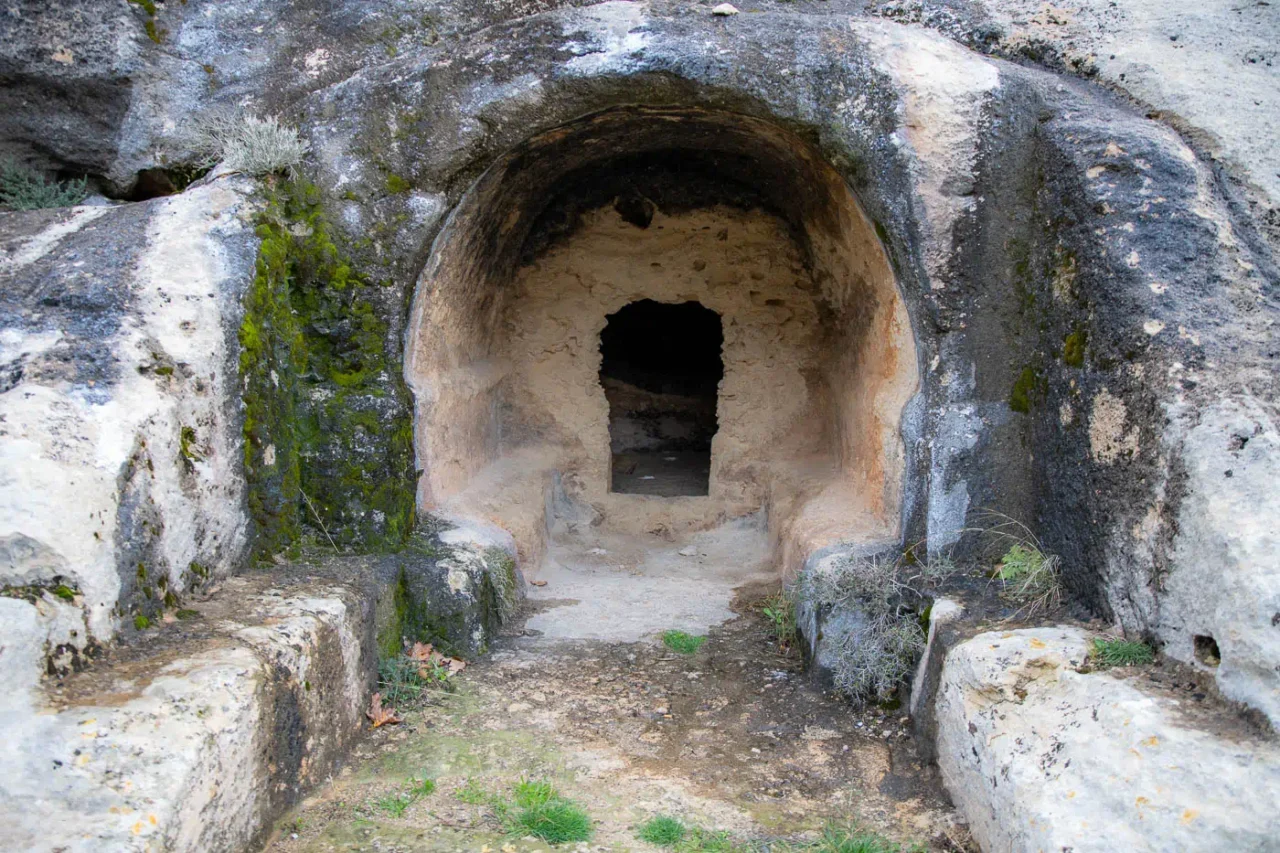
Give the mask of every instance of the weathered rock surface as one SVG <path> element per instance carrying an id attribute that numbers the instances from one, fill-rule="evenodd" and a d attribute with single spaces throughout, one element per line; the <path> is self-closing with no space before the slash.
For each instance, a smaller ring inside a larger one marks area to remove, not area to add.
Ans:
<path id="1" fill-rule="evenodd" d="M 380 652 L 388 656 L 397 654 L 405 641 L 431 642 L 447 653 L 468 658 L 485 653 L 498 636 L 501 627 L 513 617 L 525 591 L 523 578 L 513 557 L 514 546 L 509 535 L 465 524 L 441 531 L 438 536 L 416 535 L 405 549 L 396 554 L 372 558 L 379 581 L 378 630 Z"/>
<path id="2" fill-rule="evenodd" d="M 1232 721 L 1220 711 L 1206 712 L 1144 689 L 1141 676 L 1127 677 L 1117 672 L 1080 672 L 1089 651 L 1088 636 L 1076 628 L 1054 627 L 981 634 L 953 648 L 946 657 L 936 704 L 938 762 L 948 789 L 983 849 L 992 853 L 1033 850 L 1116 851 L 1271 851 L 1280 832 L 1280 816 L 1273 807 L 1280 795 L 1280 744 Z"/>
<path id="3" fill-rule="evenodd" d="M 232 851 L 245 849 L 281 810 L 295 802 L 304 789 L 328 777 L 361 725 L 375 667 L 372 595 L 355 585 L 258 576 L 230 579 L 213 599 L 197 604 L 199 616 L 155 631 L 114 652 L 112 663 L 50 685 L 37 682 L 42 626 L 36 605 L 0 597 L 0 615 L 9 633 L 27 642 L 6 641 L 0 651 L 0 668 L 6 688 L 0 702 L 0 725 L 6 736 L 0 755 L 0 846 L 13 850 L 169 850 Z"/>
<path id="4" fill-rule="evenodd" d="M 179 196 L 142 204 L 0 215 L 0 398 L 0 587 L 28 589 L 24 597 L 42 600 L 40 621 L 46 625 L 40 667 L 65 671 L 83 650 L 106 641 L 137 618 L 151 619 L 202 583 L 238 568 L 247 539 L 241 441 L 237 333 L 243 295 L 252 278 L 255 246 L 245 181 L 227 177 Z M 63 598 L 49 594 L 62 585 Z"/>
<path id="5" fill-rule="evenodd" d="M 85 38 L 86 4 L 6 19 L 8 63 L 29 69 L 31 84 L 75 88 L 67 74 L 130 88 L 112 181 L 157 163 L 156 143 L 186 115 L 211 102 L 242 101 L 293 116 L 314 145 L 309 166 L 355 267 L 371 281 L 388 282 L 374 305 L 392 342 L 405 330 L 404 306 L 452 209 L 481 172 L 532 135 L 622 104 L 736 113 L 803 130 L 847 180 L 886 242 L 915 331 L 922 386 L 904 416 L 903 540 L 952 545 L 976 506 L 1031 520 L 1064 562 L 1072 594 L 1133 632 L 1157 637 L 1184 659 L 1197 631 L 1224 632 L 1186 592 L 1220 587 L 1213 565 L 1237 563 L 1262 593 L 1238 618 L 1251 640 L 1220 640 L 1222 689 L 1261 708 L 1274 708 L 1275 677 L 1275 560 L 1239 558 L 1269 545 L 1207 517 L 1209 503 L 1183 499 L 1202 434 L 1201 413 L 1246 411 L 1264 435 L 1275 418 L 1276 261 L 1251 216 L 1194 146 L 1164 125 L 1080 81 L 984 57 L 956 43 L 1022 56 L 1017 44 L 1059 44 L 1096 57 L 1103 77 L 1114 82 L 1149 58 L 1168 91 L 1130 90 L 1160 111 L 1194 114 L 1219 124 L 1231 159 L 1261 173 L 1265 159 L 1244 140 L 1270 111 L 1267 59 L 1219 68 L 1235 90 L 1257 89 L 1264 103 L 1227 110 L 1188 84 L 1200 74 L 1161 72 L 1191 54 L 1208 62 L 1235 49 L 1211 50 L 1212 15 L 1157 16 L 1151 3 L 1113 12 L 1080 0 L 1058 24 L 1016 3 L 879 4 L 880 19 L 861 17 L 858 4 L 830 2 L 747 8 L 727 19 L 702 6 L 673 3 L 439 3 L 425 13 L 397 1 L 376 6 L 192 2 L 159 9 L 160 46 L 147 39 L 144 9 L 115 9 L 91 45 L 68 42 L 73 62 L 53 58 L 63 40 Z M 1267 465 L 1247 449 L 1231 467 L 1237 482 L 1266 482 Z M 787 566 L 798 567 L 820 539 L 809 530 L 788 547 Z M 1178 22 L 1195 46 L 1156 45 L 1165 22 Z M 1249 530 L 1269 529 L 1264 503 L 1248 501 Z M 58 162 L 107 162 L 111 154 L 68 152 Z M 73 148 L 75 133 L 37 132 Z M 100 227 L 138 214 L 114 210 Z M 942 35 L 884 17 L 934 25 Z M 13 116 L 41 115 L 34 101 Z M 1194 547 L 1182 530 L 1202 530 Z"/>
<path id="6" fill-rule="evenodd" d="M 1098 81 L 1127 95 L 1153 115 L 1178 130 L 1190 144 L 1226 170 L 1275 247 L 1280 245 L 1280 155 L 1272 141 L 1280 130 L 1280 20 L 1268 3 L 1240 3 L 1218 0 L 1192 4 L 1174 4 L 1153 0 L 1132 0 L 1123 4 L 1098 0 L 1063 0 L 1047 5 L 1037 0 L 891 0 L 873 5 L 873 14 L 935 27 L 979 49 L 1022 60 L 1030 60 Z"/>

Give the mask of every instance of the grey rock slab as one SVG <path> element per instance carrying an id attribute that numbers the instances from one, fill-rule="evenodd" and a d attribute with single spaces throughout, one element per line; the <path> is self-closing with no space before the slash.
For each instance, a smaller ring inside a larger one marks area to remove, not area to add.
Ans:
<path id="1" fill-rule="evenodd" d="M 947 788 L 983 849 L 990 852 L 1069 849 L 1080 853 L 1124 851 L 1272 851 L 1280 831 L 1280 745 L 1273 739 L 1228 723 L 1225 709 L 1207 715 L 1144 687 L 1140 677 L 1110 672 L 1081 672 L 1089 650 L 1090 636 L 1075 627 L 1057 626 L 981 634 L 953 648 L 946 657 L 936 703 L 938 763 Z"/>
<path id="2" fill-rule="evenodd" d="M 29 661 L 17 660 L 39 645 L 6 643 L 0 650 L 0 672 L 9 677 L 0 713 L 6 745 L 0 755 L 0 847 L 11 850 L 236 851 L 250 846 L 264 826 L 310 787 L 331 773 L 360 726 L 373 672 L 371 607 L 359 589 L 330 582 L 300 583 L 261 577 L 229 580 L 215 598 L 198 604 L 199 618 L 157 628 L 138 647 L 119 650 L 113 663 L 70 677 L 53 690 L 41 689 L 28 678 Z M 0 609 L 13 634 L 40 632 L 34 604 L 1 598 Z"/>

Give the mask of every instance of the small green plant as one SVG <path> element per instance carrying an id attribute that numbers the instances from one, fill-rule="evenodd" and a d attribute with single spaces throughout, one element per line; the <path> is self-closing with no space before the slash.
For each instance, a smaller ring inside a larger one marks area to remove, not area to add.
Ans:
<path id="1" fill-rule="evenodd" d="M 197 438 L 196 432 L 194 428 L 189 426 L 182 426 L 180 429 L 180 455 L 183 460 L 188 463 L 203 461 L 203 456 L 196 450 Z"/>
<path id="2" fill-rule="evenodd" d="M 75 591 L 66 585 L 64 584 L 60 584 L 54 588 L 53 592 L 55 596 L 64 601 L 70 602 L 74 601 L 75 595 Z"/>
<path id="3" fill-rule="evenodd" d="M 761 608 L 761 612 L 768 622 L 769 630 L 783 650 L 789 650 L 795 647 L 797 639 L 797 628 L 794 603 L 790 597 L 784 592 L 779 592 L 766 599 Z"/>
<path id="4" fill-rule="evenodd" d="M 706 641 L 706 636 L 695 636 L 682 631 L 674 630 L 668 630 L 661 635 L 662 642 L 667 648 L 680 654 L 691 655 L 696 653 Z"/>
<path id="5" fill-rule="evenodd" d="M 571 801 L 555 798 L 545 803 L 523 809 L 514 817 L 513 826 L 516 834 L 533 836 L 553 845 L 590 840 L 593 828 L 591 820 L 587 813 Z"/>
<path id="6" fill-rule="evenodd" d="M 663 847 L 672 847 L 684 840 L 688 830 L 681 821 L 673 817 L 667 816 L 656 816 L 641 824 L 637 831 L 637 837 L 641 840 L 653 845 Z"/>
<path id="7" fill-rule="evenodd" d="M 178 609 L 174 614 L 178 620 L 188 620 L 200 617 L 199 616 L 199 612 L 193 609 L 184 608 L 182 609 Z"/>
<path id="8" fill-rule="evenodd" d="M 1023 606 L 1020 614 L 1028 617 L 1038 612 L 1056 608 L 1061 602 L 1061 588 L 1058 557 L 1046 553 L 1028 532 L 1028 538 L 1022 541 L 1015 541 L 1004 554 L 994 571 L 994 577 L 1003 582 L 1002 594 L 1010 600 Z"/>
<path id="9" fill-rule="evenodd" d="M 592 820 L 575 802 L 561 796 L 549 782 L 541 780 L 523 780 L 514 787 L 510 799 L 497 795 L 487 795 L 469 779 L 467 785 L 455 792 L 455 797 L 464 802 L 475 804 L 487 802 L 497 820 L 509 835 L 516 837 L 532 836 L 554 845 L 588 840 L 593 832 Z"/>
<path id="10" fill-rule="evenodd" d="M 1123 667 L 1150 664 L 1154 659 L 1154 650 L 1144 642 L 1097 638 L 1093 640 L 1091 657 L 1100 668 Z"/>
<path id="11" fill-rule="evenodd" d="M 411 788 L 411 792 L 416 796 L 422 797 L 429 796 L 435 792 L 436 788 L 436 781 L 427 777 L 419 781 L 415 780 L 415 785 Z"/>
<path id="12" fill-rule="evenodd" d="M 10 160 L 0 161 L 0 208 L 15 210 L 31 210 L 72 206 L 84 200 L 87 194 L 87 182 L 83 179 L 67 182 L 47 181 L 37 172 Z"/>
<path id="13" fill-rule="evenodd" d="M 378 808 L 393 818 L 398 818 L 402 816 L 409 807 L 414 802 L 415 798 L 410 795 L 403 793 L 399 793 L 380 798 L 375 802 Z"/>
<path id="14" fill-rule="evenodd" d="M 142 631 L 148 629 L 150 626 L 150 621 L 146 616 L 139 614 L 134 617 L 133 623 L 136 630 Z"/>
<path id="15" fill-rule="evenodd" d="M 684 840 L 676 845 L 675 849 L 681 853 L 755 853 L 759 848 L 747 846 L 737 843 L 728 832 L 702 829 L 698 828 L 691 828 Z M 774 850 L 776 846 L 768 849 Z"/>
<path id="16" fill-rule="evenodd" d="M 379 690 L 386 705 L 399 706 L 418 701 L 426 690 L 433 688 L 449 689 L 451 685 L 448 679 L 449 674 L 446 668 L 432 661 L 415 660 L 407 655 L 402 654 L 379 660 Z"/>
<path id="17" fill-rule="evenodd" d="M 551 783 L 544 780 L 523 780 L 514 788 L 513 797 L 516 804 L 522 808 L 530 808 L 543 805 L 555 799 L 556 793 Z"/>
<path id="18" fill-rule="evenodd" d="M 840 827 L 830 826 L 823 830 L 819 838 L 814 841 L 777 845 L 768 848 L 777 853 L 913 853 L 923 848 L 917 847 L 908 847 L 892 841 L 876 833 L 854 827 Z"/>
<path id="19" fill-rule="evenodd" d="M 473 779 L 468 779 L 466 783 L 454 792 L 454 798 L 461 802 L 471 805 L 481 805 L 488 801 L 489 796 L 479 784 Z"/>

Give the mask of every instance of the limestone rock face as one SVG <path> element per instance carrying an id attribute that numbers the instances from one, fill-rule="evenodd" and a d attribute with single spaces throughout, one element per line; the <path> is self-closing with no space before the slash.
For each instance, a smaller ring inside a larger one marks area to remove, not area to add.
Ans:
<path id="1" fill-rule="evenodd" d="M 883 539 L 953 546 L 978 506 L 1037 521 L 1041 537 L 1063 560 L 1072 596 L 1189 661 L 1195 636 L 1212 636 L 1222 655 L 1217 674 L 1224 692 L 1276 716 L 1276 560 L 1267 558 L 1274 510 L 1264 497 L 1239 501 L 1240 526 L 1225 524 L 1214 495 L 1252 494 L 1271 477 L 1264 448 L 1275 424 L 1275 253 L 1267 212 L 1234 189 L 1270 168 L 1248 136 L 1280 87 L 1254 86 L 1275 72 L 1264 57 L 1222 66 L 1224 80 L 1264 102 L 1208 109 L 1185 73 L 1169 71 L 1162 87 L 1137 66 L 1176 70 L 1180 56 L 1206 60 L 1213 15 L 1159 17 L 1152 2 L 1129 7 L 1072 0 L 1060 23 L 1021 3 L 880 3 L 867 18 L 862 5 L 835 1 L 719 17 L 680 3 L 438 2 L 316 2 L 163 3 L 154 16 L 132 3 L 95 18 L 87 1 L 0 17 L 0 72 L 9 76 L 0 143 L 48 165 L 101 175 L 119 190 L 142 171 L 187 163 L 174 137 L 188 116 L 223 102 L 284 115 L 313 143 L 306 168 L 357 271 L 381 286 L 375 308 L 391 342 L 402 340 L 412 295 L 431 296 L 432 245 L 445 229 L 470 227 L 450 218 L 479 176 L 530 137 L 621 107 L 726 115 L 803 129 L 853 190 L 890 256 L 914 336 L 920 384 L 901 421 L 901 535 Z M 110 211 L 11 218 L 17 231 L 57 218 L 49 245 L 79 252 L 78 241 L 109 228 L 133 234 L 158 210 L 195 210 L 205 195 Z M 1067 71 L 1087 43 L 1104 78 L 1153 104 L 1152 119 L 1071 76 L 1005 62 L 982 52 L 1029 57 Z M 799 514 L 784 559 L 789 572 L 841 535 L 819 513 Z M 1158 119 L 1166 106 L 1218 130 L 1230 160 L 1226 183 L 1202 134 Z M 10 584 L 59 559 L 41 552 L 39 537 L 14 529 L 16 561 Z M 110 362 L 111 329 L 82 332 L 85 365 Z M 150 253 L 138 239 L 116 237 L 109 265 Z M 121 579 L 92 593 L 109 610 L 132 581 Z M 595 147 L 564 151 L 558 169 L 586 166 Z M 221 299 L 233 304 L 249 267 L 243 256 Z M 1219 462 L 1239 431 L 1260 437 Z M 430 413 L 431 389 L 418 383 L 420 419 Z M 20 264 L 32 294 L 43 265 Z M 495 388 L 504 377 L 495 363 L 480 375 Z M 760 185 L 792 183 L 757 169 Z M 58 311 L 79 311 L 91 303 L 63 300 Z M 495 221 L 471 224 L 494 235 L 504 227 Z M 1239 565 L 1222 584 L 1217 565 Z M 84 315 L 103 325 L 108 311 Z"/>
<path id="2" fill-rule="evenodd" d="M 0 586 L 27 590 L 20 595 L 35 603 L 47 640 L 47 669 L 64 671 L 81 663 L 77 657 L 138 619 L 149 620 L 197 587 L 238 567 L 246 544 L 237 340 L 242 295 L 251 281 L 255 244 L 243 182 L 222 180 L 177 197 L 135 205 L 14 214 L 5 217 L 0 292 Z"/>
<path id="3" fill-rule="evenodd" d="M 375 666 L 371 596 L 354 584 L 291 581 L 261 577 L 229 580 L 214 601 L 199 603 L 199 616 L 131 649 L 107 668 L 70 677 L 56 694 L 47 696 L 29 676 L 31 661 L 14 661 L 11 635 L 30 641 L 22 648 L 37 649 L 41 627 L 36 605 L 0 597 L 0 614 L 8 631 L 0 667 L 7 687 L 0 701 L 0 722 L 7 742 L 0 754 L 0 847 L 13 850 L 148 850 L 231 851 L 247 849 L 264 828 L 305 789 L 333 773 L 360 726 Z"/>
<path id="4" fill-rule="evenodd" d="M 1060 627 L 984 633 L 953 648 L 946 657 L 936 707 L 938 762 L 955 803 L 969 819 L 972 833 L 987 852 L 1070 849 L 1076 851 L 1259 851 L 1273 849 L 1280 819 L 1272 805 L 1280 795 L 1280 750 L 1274 742 L 1204 714 L 1117 672 L 1079 673 L 1088 653 L 1088 637 L 1076 628 Z"/>

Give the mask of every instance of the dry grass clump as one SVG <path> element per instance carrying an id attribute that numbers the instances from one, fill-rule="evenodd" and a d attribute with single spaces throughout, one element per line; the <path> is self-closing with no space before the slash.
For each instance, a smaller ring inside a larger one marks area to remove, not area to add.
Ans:
<path id="1" fill-rule="evenodd" d="M 996 515 L 997 523 L 983 530 L 1001 557 L 990 573 L 992 578 L 1002 584 L 1001 597 L 1020 606 L 1014 617 L 1026 619 L 1055 609 L 1062 604 L 1061 562 L 1057 556 L 1048 552 L 1027 526 L 1006 516 Z"/>
<path id="2" fill-rule="evenodd" d="M 200 166 L 211 167 L 220 163 L 232 170 L 254 176 L 281 173 L 293 174 L 310 149 L 310 143 L 301 138 L 296 130 L 284 125 L 274 116 L 259 117 L 224 111 L 213 111 L 194 120 L 180 135 L 180 143 L 195 153 Z"/>
<path id="3" fill-rule="evenodd" d="M 913 583 L 917 577 L 902 579 L 901 561 L 851 555 L 815 567 L 801 575 L 797 582 L 799 596 L 821 608 L 842 611 L 862 622 L 856 629 L 836 637 L 830 650 L 834 685 L 838 691 L 858 701 L 883 701 L 888 699 L 911 672 L 924 646 L 925 636 L 918 617 L 925 596 Z"/>

